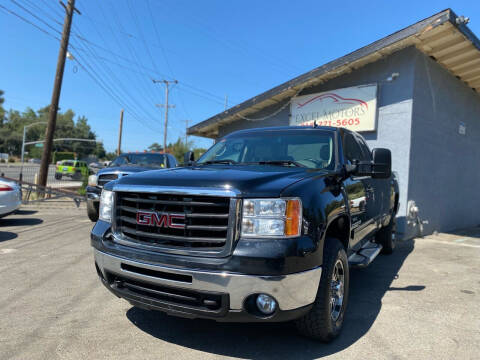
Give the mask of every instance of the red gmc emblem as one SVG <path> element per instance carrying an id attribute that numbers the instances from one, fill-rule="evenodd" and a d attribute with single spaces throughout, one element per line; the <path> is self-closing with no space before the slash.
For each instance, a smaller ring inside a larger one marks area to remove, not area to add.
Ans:
<path id="1" fill-rule="evenodd" d="M 185 220 L 185 214 L 180 214 L 162 213 L 143 211 L 138 211 L 136 215 L 136 223 L 140 225 L 154 226 L 159 227 L 179 229 L 185 229 L 185 223 L 179 223 L 178 220 Z"/>

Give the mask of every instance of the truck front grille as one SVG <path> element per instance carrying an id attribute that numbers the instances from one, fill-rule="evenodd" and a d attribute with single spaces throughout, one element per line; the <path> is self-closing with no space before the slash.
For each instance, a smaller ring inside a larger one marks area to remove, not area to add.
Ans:
<path id="1" fill-rule="evenodd" d="M 123 239 L 137 245 L 160 251 L 218 256 L 226 256 L 230 251 L 235 223 L 236 200 L 225 197 L 162 194 L 150 193 L 116 192 L 116 215 L 115 232 Z M 157 222 L 153 224 L 142 224 L 137 219 L 138 212 L 157 215 Z M 169 226 L 167 218 L 162 218 L 171 214 L 177 215 L 174 224 L 179 226 Z"/>
<path id="2" fill-rule="evenodd" d="M 105 184 L 118 178 L 118 174 L 102 174 L 98 176 L 97 184 L 99 187 L 103 187 Z"/>

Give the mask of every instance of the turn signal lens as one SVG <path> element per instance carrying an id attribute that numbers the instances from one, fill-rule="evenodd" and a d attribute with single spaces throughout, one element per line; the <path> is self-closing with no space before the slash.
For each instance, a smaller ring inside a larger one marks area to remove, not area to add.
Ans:
<path id="1" fill-rule="evenodd" d="M 285 236 L 296 236 L 300 235 L 300 229 L 301 209 L 301 205 L 299 199 L 287 200 L 286 214 L 285 229 Z"/>

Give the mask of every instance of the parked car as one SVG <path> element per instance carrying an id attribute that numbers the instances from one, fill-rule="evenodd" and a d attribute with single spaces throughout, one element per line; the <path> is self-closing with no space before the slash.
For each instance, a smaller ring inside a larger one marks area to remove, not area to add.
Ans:
<path id="1" fill-rule="evenodd" d="M 105 167 L 106 166 L 102 163 L 98 162 L 93 162 L 88 165 L 88 166 L 91 172 L 96 173 L 101 169 Z"/>
<path id="2" fill-rule="evenodd" d="M 22 199 L 22 195 L 21 188 L 16 182 L 10 181 L 0 178 L 0 217 L 6 216 L 14 212 L 20 208 Z"/>
<path id="3" fill-rule="evenodd" d="M 165 171 L 153 171 L 127 176 L 106 184 L 101 195 L 99 220 L 91 231 L 91 243 L 94 248 L 95 265 L 100 280 L 111 292 L 138 307 L 162 311 L 174 316 L 240 322 L 276 322 L 293 320 L 301 334 L 323 341 L 332 341 L 342 330 L 348 301 L 350 267 L 367 267 L 380 253 L 391 254 L 395 247 L 395 219 L 398 208 L 399 191 L 397 182 L 391 171 L 391 154 L 389 149 L 369 149 L 362 135 L 345 129 L 313 126 L 251 129 L 235 132 L 220 139 L 197 161 L 193 161 L 189 152 L 184 159 L 191 165 Z"/>
<path id="4" fill-rule="evenodd" d="M 96 174 L 89 176 L 88 185 L 86 189 L 87 201 L 87 214 L 90 220 L 94 222 L 98 220 L 99 202 L 101 192 L 104 185 L 109 182 L 118 178 L 134 173 L 157 169 L 169 168 L 173 168 L 177 166 L 177 162 L 174 156 L 170 154 L 150 153 L 126 153 L 120 155 L 109 163 L 107 167 L 100 170 Z"/>
<path id="5" fill-rule="evenodd" d="M 86 162 L 77 160 L 61 160 L 56 166 L 55 179 L 59 180 L 66 176 L 71 178 L 74 180 L 80 180 L 89 176 L 89 169 Z"/>

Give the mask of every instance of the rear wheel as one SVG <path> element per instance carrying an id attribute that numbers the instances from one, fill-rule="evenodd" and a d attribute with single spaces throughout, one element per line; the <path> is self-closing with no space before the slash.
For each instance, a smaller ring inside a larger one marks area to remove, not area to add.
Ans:
<path id="1" fill-rule="evenodd" d="M 334 238 L 327 238 L 325 243 L 324 258 L 321 278 L 316 298 L 312 308 L 309 313 L 296 321 L 297 328 L 302 335 L 325 342 L 329 342 L 339 335 L 342 328 L 345 311 L 347 307 L 349 290 L 349 272 L 347 256 L 343 246 L 339 240 Z"/>
<path id="2" fill-rule="evenodd" d="M 94 222 L 98 221 L 99 214 L 98 205 L 99 204 L 95 204 L 93 201 L 87 200 L 87 214 L 89 218 L 92 222 Z"/>
<path id="3" fill-rule="evenodd" d="M 391 219 L 388 225 L 379 230 L 375 236 L 375 240 L 378 244 L 382 245 L 382 254 L 392 254 L 395 248 L 396 224 L 396 220 L 394 215 L 392 215 Z"/>

